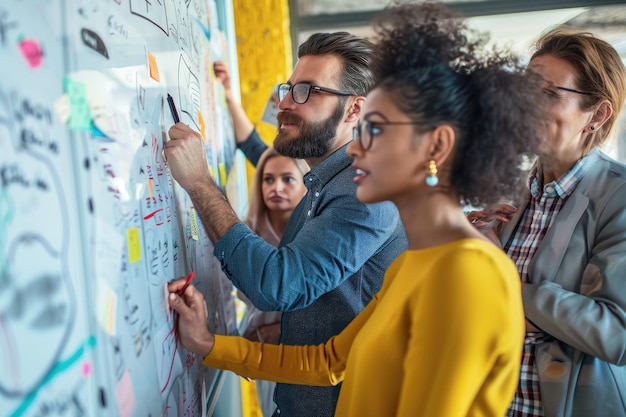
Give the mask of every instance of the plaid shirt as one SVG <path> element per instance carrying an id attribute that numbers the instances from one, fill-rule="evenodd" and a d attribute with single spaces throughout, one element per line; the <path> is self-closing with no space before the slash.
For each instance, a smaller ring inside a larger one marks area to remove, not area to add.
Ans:
<path id="1" fill-rule="evenodd" d="M 541 190 L 542 174 L 536 167 L 530 178 L 530 186 L 531 199 L 521 219 L 517 229 L 505 246 L 504 249 L 517 266 L 522 282 L 526 283 L 530 282 L 528 266 L 544 236 L 569 196 L 574 190 L 588 167 L 587 158 L 582 158 L 565 174 L 560 178 L 545 185 Z M 525 339 L 521 363 L 519 384 L 510 407 L 507 413 L 507 417 L 535 417 L 544 416 L 538 376 L 535 360 L 535 345 L 552 337 L 542 332 L 527 332 Z"/>

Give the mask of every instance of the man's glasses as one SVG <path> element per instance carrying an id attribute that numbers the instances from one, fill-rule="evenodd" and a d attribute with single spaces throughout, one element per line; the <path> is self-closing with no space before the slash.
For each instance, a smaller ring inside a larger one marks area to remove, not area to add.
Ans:
<path id="1" fill-rule="evenodd" d="M 358 141 L 362 149 L 365 151 L 369 150 L 372 146 L 374 137 L 375 136 L 381 133 L 379 127 L 389 125 L 422 125 L 423 122 L 410 121 L 400 122 L 393 122 L 389 121 L 381 122 L 374 122 L 367 120 L 361 122 L 360 120 L 354 128 L 353 126 L 353 140 Z M 438 126 L 433 124 L 427 130 L 434 129 Z"/>
<path id="2" fill-rule="evenodd" d="M 307 83 L 297 83 L 292 85 L 289 83 L 282 83 L 278 85 L 278 97 L 281 102 L 285 98 L 290 90 L 292 95 L 293 101 L 298 104 L 303 104 L 307 102 L 312 91 L 317 92 L 325 92 L 331 94 L 342 96 L 351 96 L 355 95 L 351 93 L 333 89 L 314 85 Z"/>

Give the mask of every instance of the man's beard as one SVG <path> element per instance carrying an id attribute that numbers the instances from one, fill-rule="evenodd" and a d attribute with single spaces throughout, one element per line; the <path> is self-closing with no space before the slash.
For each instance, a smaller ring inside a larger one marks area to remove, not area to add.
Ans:
<path id="1" fill-rule="evenodd" d="M 277 118 L 279 125 L 283 122 L 296 125 L 300 131 L 300 135 L 296 137 L 288 137 L 288 133 L 279 129 L 276 137 L 273 143 L 275 149 L 280 155 L 298 159 L 318 158 L 327 154 L 330 150 L 336 135 L 337 127 L 343 118 L 345 106 L 345 101 L 341 100 L 338 104 L 335 111 L 328 119 L 312 123 L 307 123 L 295 114 L 282 112 L 278 113 Z"/>

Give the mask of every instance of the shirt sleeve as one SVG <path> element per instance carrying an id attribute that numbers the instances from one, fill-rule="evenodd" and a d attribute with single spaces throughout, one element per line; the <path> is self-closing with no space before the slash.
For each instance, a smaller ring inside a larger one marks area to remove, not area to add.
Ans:
<path id="1" fill-rule="evenodd" d="M 243 142 L 236 145 L 243 152 L 246 157 L 252 164 L 252 165 L 256 166 L 261 155 L 268 147 L 261 139 L 256 129 L 253 129 L 247 139 Z"/>
<path id="2" fill-rule="evenodd" d="M 338 335 L 333 337 L 327 343 L 314 346 L 304 346 L 276 345 L 253 342 L 241 337 L 215 335 L 215 341 L 213 351 L 202 360 L 205 366 L 232 371 L 242 376 L 285 383 L 324 386 L 336 385 L 343 381 L 348 356 L 352 343 L 360 330 L 374 311 L 378 302 L 379 297 L 375 296 L 365 309 Z"/>
<path id="3" fill-rule="evenodd" d="M 523 338 L 523 316 L 519 294 L 519 279 L 515 278 L 516 272 L 512 264 L 507 270 L 510 276 L 508 281 L 502 279 L 502 269 L 492 258 L 479 251 L 468 251 L 461 253 L 457 252 L 443 258 L 429 274 L 428 280 L 421 285 L 412 302 L 413 310 L 409 346 L 403 365 L 403 378 L 397 416 L 437 416 L 441 417 L 466 416 L 480 390 L 491 390 L 491 403 L 502 403 L 504 410 L 511 399 L 516 381 L 515 377 Z M 484 382 L 498 374 L 500 378 L 511 377 L 510 391 L 502 390 L 496 391 Z M 498 358 L 503 351 L 509 352 L 508 373 L 500 373 Z"/>
<path id="4" fill-rule="evenodd" d="M 221 263 L 224 271 L 234 284 L 246 294 L 257 308 L 264 311 L 291 311 L 308 306 L 321 296 L 337 287 L 354 274 L 390 239 L 399 222 L 396 209 L 391 203 L 362 204 L 353 196 L 343 195 L 329 197 L 319 214 L 306 222 L 291 242 L 278 248 L 268 244 L 241 223 L 232 227 L 215 246 L 214 253 Z M 381 269 L 381 278 L 384 273 L 385 264 Z"/>

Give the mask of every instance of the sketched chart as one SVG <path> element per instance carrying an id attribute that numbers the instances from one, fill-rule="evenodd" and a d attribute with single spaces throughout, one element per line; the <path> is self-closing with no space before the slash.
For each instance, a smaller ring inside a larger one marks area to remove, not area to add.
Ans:
<path id="1" fill-rule="evenodd" d="M 72 366 L 83 360 L 80 354 L 68 360 L 68 351 L 82 348 L 73 346 L 72 332 L 76 330 L 77 294 L 71 279 L 70 253 L 70 213 L 58 167 L 61 160 L 60 138 L 54 136 L 55 122 L 51 108 L 17 91 L 0 85 L 0 116 L 13 115 L 0 118 L 0 244 L 0 378 L 0 405 L 3 396 L 13 400 L 17 406 L 16 412 L 27 410 L 33 403 L 38 392 Z"/>
<path id="2" fill-rule="evenodd" d="M 100 415 L 126 417 L 207 415 L 219 392 L 220 371 L 202 366 L 200 358 L 184 350 L 175 334 L 174 316 L 167 303 L 166 282 L 194 270 L 197 286 L 206 296 L 209 312 L 208 327 L 222 334 L 236 331 L 232 287 L 222 272 L 198 217 L 193 227 L 190 223 L 191 200 L 171 176 L 161 150 L 172 120 L 164 96 L 173 95 L 183 123 L 205 134 L 210 170 L 224 180 L 231 164 L 227 121 L 215 90 L 215 79 L 210 76 L 213 50 L 209 41 L 221 39 L 216 19 L 207 15 L 209 8 L 205 0 L 60 0 L 1 0 L 0 5 L 0 60 L 6 67 L 0 82 L 0 417 L 91 417 Z M 238 189 L 247 190 L 245 183 L 236 183 Z"/>
<path id="3" fill-rule="evenodd" d="M 168 34 L 167 27 L 167 15 L 164 0 L 130 0 L 130 5 L 131 13 L 141 17 L 151 22 L 166 34 Z"/>
<path id="4" fill-rule="evenodd" d="M 174 2 L 173 8 L 175 11 L 175 18 L 170 23 L 170 34 L 177 42 L 181 50 L 191 52 L 195 46 L 191 42 L 191 23 L 189 13 L 189 7 L 192 0 L 183 0 L 185 1 Z"/>
<path id="5" fill-rule="evenodd" d="M 199 131 L 200 127 L 198 117 L 198 110 L 201 109 L 201 90 L 198 78 L 192 69 L 190 65 L 181 53 L 179 60 L 178 71 L 178 93 L 181 112 L 187 115 L 193 124 L 195 129 Z"/>
<path id="6" fill-rule="evenodd" d="M 17 151 L 12 139 L 20 136 L 13 126 L 0 125 L 0 147 L 3 151 L 0 161 L 0 202 L 2 214 L 2 227 L 0 234 L 3 248 L 2 265 L 2 301 L 0 309 L 0 325 L 3 330 L 0 334 L 0 355 L 3 359 L 0 363 L 0 390 L 10 395 L 21 395 L 32 390 L 43 378 L 57 360 L 71 325 L 74 310 L 64 251 L 66 245 L 68 220 L 58 177 L 49 163 L 34 153 Z M 27 354 L 30 346 L 45 346 L 49 347 L 47 354 L 34 358 Z M 54 223 L 57 227 L 38 229 L 36 219 L 47 217 L 58 219 Z"/>

